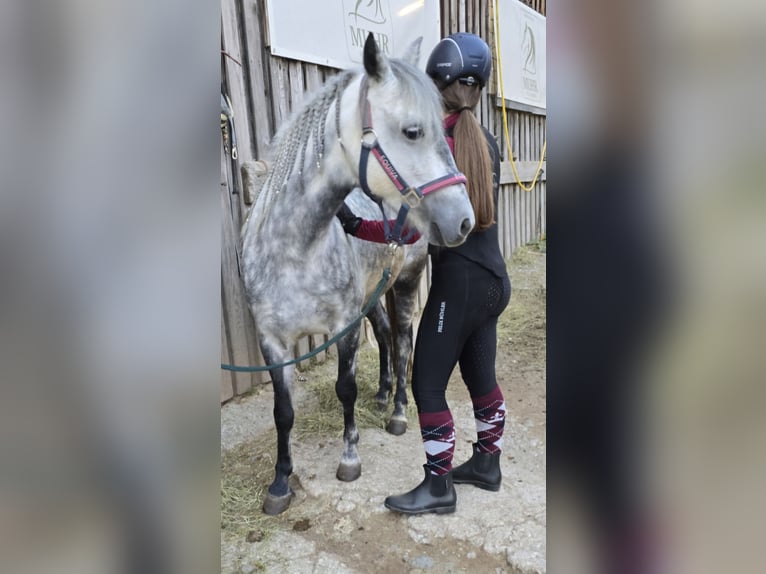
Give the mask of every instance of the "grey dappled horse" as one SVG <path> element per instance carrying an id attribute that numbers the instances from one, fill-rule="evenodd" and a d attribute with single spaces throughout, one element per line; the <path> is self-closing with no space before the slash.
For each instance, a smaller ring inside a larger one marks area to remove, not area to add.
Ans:
<path id="1" fill-rule="evenodd" d="M 392 207 L 399 207 L 405 198 L 411 207 L 409 221 L 429 235 L 430 242 L 451 247 L 463 242 L 474 225 L 474 213 L 443 135 L 440 97 L 431 80 L 410 62 L 384 57 L 369 34 L 364 49 L 364 69 L 346 70 L 333 78 L 279 130 L 271 170 L 243 227 L 243 276 L 248 303 L 257 320 L 259 345 L 267 364 L 277 364 L 292 359 L 295 341 L 308 334 L 336 334 L 352 322 L 382 276 L 366 267 L 368 253 L 356 252 L 334 215 L 352 188 L 365 184 Z M 290 438 L 294 417 L 291 395 L 294 366 L 271 369 L 274 392 L 274 415 L 278 438 L 275 477 L 264 499 L 264 512 L 278 514 L 288 508 L 292 495 L 288 482 L 292 469 Z M 357 394 L 355 372 L 359 325 L 337 341 L 339 373 L 335 388 L 344 412 L 344 448 L 336 475 L 342 481 L 353 481 L 361 475 L 361 465 L 356 446 L 359 438 L 354 419 L 354 406 Z M 390 261 L 393 278 L 399 274 L 404 260 L 398 249 Z M 416 42 L 408 59 L 417 63 L 420 42 Z M 413 186 L 403 189 L 404 179 Z M 360 180 L 360 164 L 366 167 Z"/>

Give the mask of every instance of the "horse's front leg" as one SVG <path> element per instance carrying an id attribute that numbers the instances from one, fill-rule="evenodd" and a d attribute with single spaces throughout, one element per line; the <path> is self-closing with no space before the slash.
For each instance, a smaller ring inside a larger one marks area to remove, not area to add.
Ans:
<path id="1" fill-rule="evenodd" d="M 379 353 L 379 389 L 375 396 L 375 400 L 380 410 L 386 409 L 388 398 L 392 391 L 391 358 L 391 350 L 392 342 L 390 321 L 382 304 L 379 301 L 368 314 L 367 317 L 370 321 L 378 345 Z"/>
<path id="2" fill-rule="evenodd" d="M 405 410 L 408 402 L 406 391 L 407 378 L 413 345 L 413 331 L 412 324 L 416 301 L 418 281 L 412 281 L 394 285 L 392 290 L 395 301 L 392 311 L 395 315 L 396 328 L 394 330 L 393 354 L 394 370 L 396 378 L 396 390 L 394 396 L 394 409 L 386 428 L 389 433 L 396 435 L 404 434 L 407 429 L 407 419 Z"/>
<path id="3" fill-rule="evenodd" d="M 357 479 L 361 474 L 361 463 L 357 450 L 359 435 L 355 422 L 354 412 L 357 395 L 357 387 L 355 378 L 356 362 L 359 343 L 359 326 L 337 342 L 338 356 L 338 378 L 336 384 L 336 393 L 342 404 L 344 416 L 344 450 L 336 474 L 339 480 L 349 482 Z"/>
<path id="4" fill-rule="evenodd" d="M 274 393 L 274 406 L 273 413 L 277 434 L 277 461 L 275 467 L 275 477 L 264 498 L 263 509 L 266 514 L 273 515 L 279 514 L 288 508 L 294 494 L 288 483 L 289 477 L 292 472 L 292 464 L 290 448 L 290 435 L 294 420 L 294 412 L 291 395 L 291 387 L 295 367 L 291 366 L 275 369 L 270 371 Z M 291 353 L 280 352 L 274 348 L 262 342 L 261 347 L 263 356 L 267 364 L 275 364 L 292 359 Z"/>

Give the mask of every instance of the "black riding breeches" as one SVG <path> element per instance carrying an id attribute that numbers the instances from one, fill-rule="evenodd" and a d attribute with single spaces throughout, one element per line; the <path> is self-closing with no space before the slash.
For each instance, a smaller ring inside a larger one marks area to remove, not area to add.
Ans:
<path id="1" fill-rule="evenodd" d="M 445 394 L 449 378 L 455 366 L 459 362 L 462 377 L 472 397 L 483 396 L 496 386 L 495 366 L 498 317 L 509 302 L 511 288 L 508 276 L 499 278 L 486 269 L 459 256 L 455 256 L 434 266 L 432 272 L 432 284 L 418 330 L 413 366 L 412 389 L 418 412 L 439 412 L 448 409 Z"/>

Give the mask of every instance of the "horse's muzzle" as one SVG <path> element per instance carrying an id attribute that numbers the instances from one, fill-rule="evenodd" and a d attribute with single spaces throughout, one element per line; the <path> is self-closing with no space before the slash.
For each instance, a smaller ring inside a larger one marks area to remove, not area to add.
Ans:
<path id="1" fill-rule="evenodd" d="M 467 238 L 474 226 L 473 218 L 464 218 L 457 229 L 451 233 L 443 231 L 436 222 L 432 222 L 430 226 L 430 243 L 441 246 L 450 247 L 456 247 L 463 243 Z"/>

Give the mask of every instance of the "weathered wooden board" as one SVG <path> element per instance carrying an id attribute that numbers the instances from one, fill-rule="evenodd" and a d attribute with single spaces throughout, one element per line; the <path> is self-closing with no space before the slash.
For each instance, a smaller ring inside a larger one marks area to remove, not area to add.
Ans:
<path id="1" fill-rule="evenodd" d="M 265 8 L 260 0 L 243 0 L 242 4 L 243 8 L 242 15 L 247 52 L 247 74 L 250 100 L 249 105 L 250 120 L 249 124 L 253 134 L 253 144 L 252 157 L 242 156 L 246 159 L 266 158 L 274 129 L 270 112 L 270 75 L 268 71 L 269 57 L 265 45 L 263 25 L 266 20 Z"/>
<path id="2" fill-rule="evenodd" d="M 538 165 L 538 161 L 524 161 L 520 162 L 516 162 L 516 169 L 519 175 L 521 182 L 528 186 L 531 182 L 537 170 Z M 503 161 L 501 164 L 501 176 L 500 181 L 501 185 L 505 184 L 516 183 L 516 179 L 513 173 L 510 161 Z M 546 181 L 546 163 L 544 160 L 540 174 L 537 181 Z"/>
<path id="3" fill-rule="evenodd" d="M 246 304 L 241 281 L 237 247 L 238 227 L 234 225 L 232 205 L 238 203 L 238 198 L 232 196 L 230 192 L 231 172 L 228 168 L 229 161 L 221 145 L 221 165 L 222 179 L 220 187 L 222 228 L 221 255 L 221 289 L 223 310 L 222 319 L 226 328 L 227 343 L 230 361 L 238 365 L 254 365 L 258 359 L 255 342 L 255 330 L 252 317 Z M 246 373 L 231 373 L 235 394 L 240 394 L 250 389 L 253 383 L 254 375 Z"/>
<path id="4" fill-rule="evenodd" d="M 235 395 L 234 390 L 233 373 L 225 370 L 221 370 L 221 379 L 220 402 L 222 403 L 234 397 Z M 228 344 L 227 331 L 223 315 L 222 313 L 221 320 L 221 363 L 231 364 L 231 357 L 229 351 Z M 224 304 L 222 300 L 222 309 L 224 308 Z"/>

